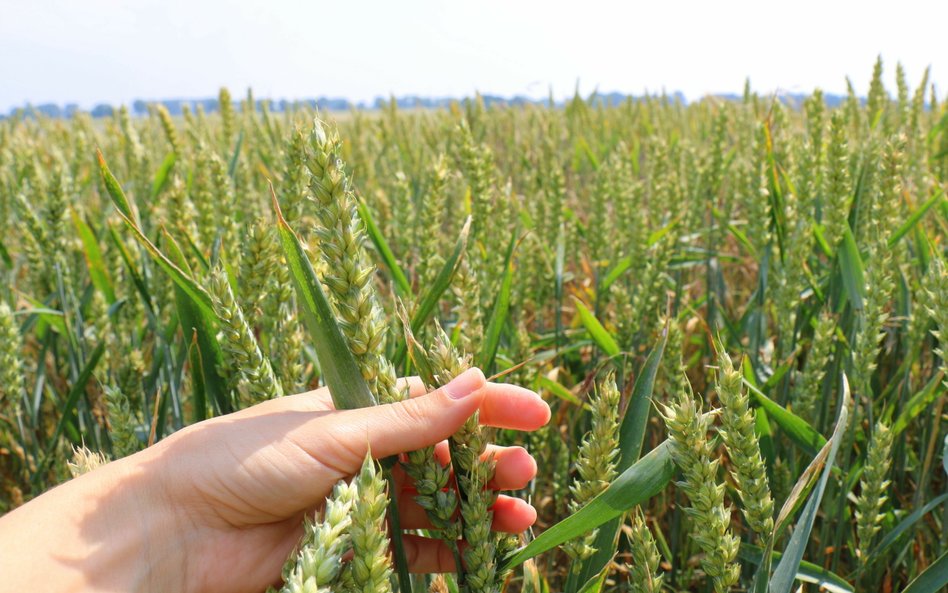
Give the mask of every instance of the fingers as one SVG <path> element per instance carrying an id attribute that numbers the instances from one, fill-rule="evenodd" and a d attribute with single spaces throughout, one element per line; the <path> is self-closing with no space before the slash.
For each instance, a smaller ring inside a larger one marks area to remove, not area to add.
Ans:
<path id="1" fill-rule="evenodd" d="M 455 432 L 479 407 L 489 389 L 482 372 L 475 368 L 461 374 L 445 386 L 424 395 L 396 403 L 354 410 L 340 411 L 332 415 L 332 421 L 322 423 L 325 433 L 313 434 L 311 442 L 303 445 L 315 452 L 325 448 L 327 443 L 331 443 L 349 453 L 355 470 L 369 450 L 375 458 L 381 458 L 434 445 Z"/>
<path id="2" fill-rule="evenodd" d="M 537 512 L 533 506 L 521 499 L 500 494 L 492 508 L 493 513 L 492 530 L 501 532 L 514 534 L 523 532 L 535 523 L 537 516 Z M 402 529 L 433 529 L 425 511 L 418 504 L 413 501 L 413 496 L 405 492 L 399 500 L 399 510 Z"/>
<path id="3" fill-rule="evenodd" d="M 453 552 L 443 540 L 437 540 L 406 534 L 402 538 L 406 559 L 411 573 L 434 573 L 453 572 L 457 570 Z"/>
<path id="4" fill-rule="evenodd" d="M 527 389 L 509 384 L 487 383 L 483 386 L 484 391 L 480 409 L 480 424 L 501 428 L 529 431 L 535 430 L 546 424 L 550 417 L 549 406 L 535 393 Z M 311 412 L 333 410 L 329 389 L 321 388 L 313 391 L 267 401 L 239 413 L 247 416 L 278 412 Z M 408 385 L 410 397 L 416 399 L 429 394 L 419 377 L 399 378 L 399 386 Z"/>
<path id="5" fill-rule="evenodd" d="M 519 386 L 508 384 L 490 383 L 480 407 L 479 422 L 484 425 L 500 428 L 528 431 L 533 431 L 545 425 L 550 420 L 550 409 L 547 403 L 534 392 Z"/>
<path id="6" fill-rule="evenodd" d="M 481 424 L 494 427 L 528 431 L 535 430 L 545 425 L 550 419 L 549 405 L 533 391 L 512 384 L 486 383 L 484 397 L 481 404 L 479 420 Z M 411 398 L 417 397 L 425 394 L 424 384 L 417 376 L 401 380 L 409 385 Z"/>
<path id="7" fill-rule="evenodd" d="M 494 476 L 488 484 L 489 488 L 496 490 L 519 490 L 525 488 L 530 481 L 536 476 L 537 470 L 536 461 L 527 450 L 520 446 L 504 447 L 489 444 L 481 459 L 492 456 L 496 464 Z M 443 465 L 448 465 L 450 458 L 448 442 L 442 442 L 435 446 L 435 457 Z"/>

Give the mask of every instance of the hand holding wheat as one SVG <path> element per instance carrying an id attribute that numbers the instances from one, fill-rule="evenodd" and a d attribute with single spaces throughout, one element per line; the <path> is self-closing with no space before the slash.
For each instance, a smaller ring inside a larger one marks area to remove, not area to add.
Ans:
<path id="1" fill-rule="evenodd" d="M 326 389 L 278 399 L 184 429 L 151 448 L 73 480 L 4 517 L 0 524 L 0 541 L 15 541 L 17 533 L 34 532 L 23 525 L 57 525 L 4 557 L 0 566 L 5 577 L 24 585 L 43 581 L 52 590 L 98 590 L 259 591 L 279 581 L 280 568 L 302 534 L 302 517 L 321 505 L 336 482 L 358 473 L 366 453 L 382 458 L 436 444 L 436 455 L 446 462 L 447 447 L 441 443 L 477 410 L 483 424 L 519 430 L 535 430 L 549 420 L 549 408 L 536 394 L 516 386 L 488 383 L 477 369 L 466 372 L 444 387 L 426 394 L 420 381 L 409 380 L 412 399 L 384 406 L 350 411 L 335 411 Z M 496 490 L 521 489 L 537 472 L 533 459 L 521 447 L 495 448 L 486 451 L 496 459 L 496 473 L 489 487 Z M 403 536 L 411 569 L 421 572 L 451 571 L 455 565 L 444 541 L 407 535 Z M 525 530 L 536 519 L 536 511 L 521 499 L 499 496 L 494 508 L 494 529 L 514 533 Z M 407 529 L 430 529 L 426 513 L 405 495 L 401 510 L 402 526 Z M 396 483 L 407 491 L 414 488 L 402 473 Z"/>

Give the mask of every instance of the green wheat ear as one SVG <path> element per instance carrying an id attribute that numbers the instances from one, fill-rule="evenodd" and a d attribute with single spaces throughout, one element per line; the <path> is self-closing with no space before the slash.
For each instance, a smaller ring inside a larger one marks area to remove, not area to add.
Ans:
<path id="1" fill-rule="evenodd" d="M 881 522 L 884 516 L 882 510 L 888 498 L 885 493 L 890 483 L 886 478 L 892 462 L 890 454 L 893 443 L 894 435 L 886 425 L 880 422 L 876 424 L 870 442 L 860 486 L 860 494 L 855 501 L 855 513 L 858 542 L 858 553 L 861 558 L 866 558 L 870 550 L 874 537 L 881 527 Z"/>
<path id="2" fill-rule="evenodd" d="M 284 395 L 281 386 L 276 379 L 269 361 L 263 355 L 252 329 L 247 322 L 243 312 L 237 303 L 226 272 L 223 268 L 219 267 L 212 272 L 208 287 L 219 323 L 222 345 L 226 355 L 225 362 L 230 372 L 238 377 L 238 390 L 244 402 L 249 405 Z"/>
<path id="3" fill-rule="evenodd" d="M 670 404 L 661 406 L 671 445 L 671 453 L 676 465 L 680 468 L 684 479 L 678 483 L 689 499 L 691 506 L 684 510 L 692 521 L 691 536 L 705 555 L 700 564 L 711 579 L 716 593 L 724 593 L 739 580 L 740 566 L 736 561 L 740 541 L 730 531 L 730 511 L 724 501 L 724 487 L 717 475 L 720 462 L 708 437 L 713 417 L 711 413 L 703 413 L 700 401 L 695 398 L 689 388 L 676 394 Z"/>
<path id="4" fill-rule="evenodd" d="M 383 404 L 401 400 L 406 396 L 396 385 L 395 371 L 388 359 L 382 354 L 388 331 L 384 313 L 372 282 L 376 269 L 368 260 L 365 251 L 365 234 L 341 156 L 341 142 L 335 129 L 329 129 L 317 119 L 309 136 L 308 157 L 305 162 L 310 173 L 309 196 L 313 202 L 318 223 L 314 232 L 319 241 L 319 250 L 326 265 L 322 279 L 328 288 L 340 323 L 340 327 L 370 389 Z"/>
<path id="5" fill-rule="evenodd" d="M 629 567 L 630 577 L 629 582 L 632 593 L 660 593 L 665 576 L 659 573 L 659 564 L 661 559 L 654 539 L 649 529 L 641 508 L 633 511 L 630 523 L 629 540 L 631 551 L 632 563 Z"/>
<path id="6" fill-rule="evenodd" d="M 109 457 L 103 453 L 93 451 L 82 445 L 73 448 L 73 455 L 71 460 L 67 464 L 70 474 L 75 478 L 92 471 L 106 464 L 110 461 Z"/>
<path id="7" fill-rule="evenodd" d="M 592 409 L 592 427 L 585 435 L 578 451 L 576 462 L 577 475 L 570 488 L 573 499 L 570 504 L 570 510 L 575 512 L 597 495 L 604 491 L 616 476 L 616 460 L 618 452 L 619 411 L 620 393 L 616 385 L 614 373 L 610 373 L 599 382 L 594 396 L 589 403 Z M 597 533 L 595 530 L 578 540 L 574 540 L 564 545 L 564 551 L 574 558 L 586 559 L 596 551 L 593 545 Z"/>
<path id="8" fill-rule="evenodd" d="M 722 409 L 721 417 L 722 425 L 718 431 L 724 442 L 730 457 L 731 473 L 742 501 L 744 514 L 751 528 L 763 542 L 770 537 L 774 525 L 774 507 L 765 465 L 761 455 L 759 442 L 755 430 L 755 417 L 749 406 L 749 396 L 743 386 L 743 376 L 740 370 L 734 367 L 723 343 L 719 343 L 717 390 Z"/>
<path id="9" fill-rule="evenodd" d="M 388 504 L 388 497 L 386 493 L 386 481 L 371 457 L 367 455 L 360 472 L 353 482 L 357 489 L 357 495 L 351 510 L 352 521 L 350 528 L 353 556 L 342 575 L 347 590 L 365 593 L 385 593 L 391 591 L 392 564 L 389 554 L 390 542 L 386 532 L 386 512 Z"/>
<path id="10" fill-rule="evenodd" d="M 321 516 L 314 520 L 307 517 L 304 524 L 304 535 L 295 554 L 290 557 L 283 569 L 284 585 L 280 593 L 310 593 L 314 591 L 327 591 L 338 586 L 343 564 L 343 556 L 351 547 L 350 529 L 352 522 L 352 509 L 358 496 L 358 486 L 354 481 L 351 485 L 341 480 L 334 488 L 332 495 L 328 498 Z"/>

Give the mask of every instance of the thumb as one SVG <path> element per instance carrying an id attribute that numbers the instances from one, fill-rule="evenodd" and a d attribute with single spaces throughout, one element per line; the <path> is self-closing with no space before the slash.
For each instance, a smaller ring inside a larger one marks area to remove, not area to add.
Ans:
<path id="1" fill-rule="evenodd" d="M 479 368 L 472 368 L 463 373 L 444 386 L 424 395 L 395 403 L 345 411 L 333 416 L 333 422 L 330 430 L 332 439 L 346 451 L 354 454 L 360 464 L 370 450 L 373 457 L 380 458 L 416 450 L 433 445 L 449 437 L 478 409 L 484 397 L 487 381 Z"/>

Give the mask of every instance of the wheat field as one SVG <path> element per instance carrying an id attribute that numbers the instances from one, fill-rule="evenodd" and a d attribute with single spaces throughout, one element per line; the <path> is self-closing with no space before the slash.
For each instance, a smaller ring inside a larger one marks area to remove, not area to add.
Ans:
<path id="1" fill-rule="evenodd" d="M 444 539 L 470 541 L 456 574 L 402 578 L 396 545 L 390 561 L 384 517 L 373 515 L 361 526 L 385 566 L 373 590 L 494 592 L 507 591 L 940 591 L 948 581 L 948 422 L 942 330 L 948 326 L 948 273 L 944 263 L 948 225 L 948 108 L 926 78 L 910 85 L 899 67 L 894 94 L 883 87 L 880 61 L 871 86 L 831 108 L 818 90 L 799 104 L 747 90 L 740 101 L 709 98 L 686 105 L 658 95 L 607 106 L 595 96 L 575 97 L 563 106 L 485 106 L 477 97 L 442 110 L 319 113 L 303 107 L 277 112 L 250 96 L 236 102 L 222 89 L 217 110 L 174 117 L 157 105 L 139 119 L 123 109 L 103 121 L 80 114 L 66 121 L 24 114 L 0 122 L 0 512 L 9 511 L 77 473 L 140 450 L 191 423 L 328 383 L 338 403 L 368 387 L 366 405 L 398 400 L 395 376 L 419 375 L 433 388 L 471 366 L 539 392 L 553 408 L 553 422 L 533 434 L 481 430 L 473 420 L 451 440 L 458 451 L 482 452 L 488 440 L 525 446 L 536 455 L 540 473 L 521 493 L 540 511 L 536 526 L 518 539 L 489 534 L 491 497 L 476 486 L 490 479 L 491 464 L 458 454 L 452 470 L 467 481 L 467 493 L 446 491 L 448 474 L 425 449 L 399 460 L 410 475 L 427 482 L 418 492 Z M 340 483 L 323 512 L 309 519 L 299 554 L 287 560 L 285 591 L 346 591 L 345 571 L 315 570 L 311 554 L 341 559 L 347 548 L 335 538 L 371 509 L 385 511 L 384 467 L 369 462 L 350 484 Z M 360 371 L 335 383 L 320 370 L 339 359 Z M 320 325 L 309 302 L 327 304 L 332 315 Z"/>

